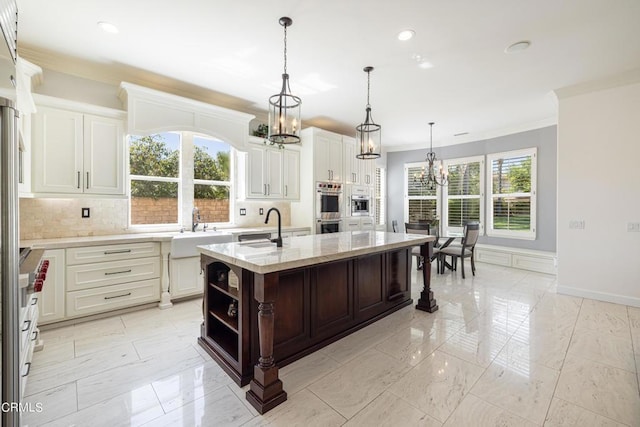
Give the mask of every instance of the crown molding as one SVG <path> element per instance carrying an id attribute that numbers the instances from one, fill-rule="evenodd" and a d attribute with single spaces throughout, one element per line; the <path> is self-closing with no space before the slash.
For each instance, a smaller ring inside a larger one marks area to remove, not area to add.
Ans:
<path id="1" fill-rule="evenodd" d="M 19 51 L 21 56 L 45 69 L 62 73 L 115 86 L 117 90 L 122 82 L 127 82 L 162 92 L 253 115 L 266 122 L 267 110 L 257 108 L 253 102 L 239 98 L 181 81 L 146 70 L 129 66 L 124 64 L 91 62 L 57 52 L 42 49 L 28 45 L 19 45 Z"/>
<path id="2" fill-rule="evenodd" d="M 485 140 L 519 133 L 556 125 L 558 124 L 558 117 L 554 116 L 531 122 L 523 123 L 511 126 L 479 132 L 474 132 L 458 137 L 450 137 L 439 141 L 439 144 L 433 146 L 435 148 L 449 146 Z M 418 144 L 407 144 L 395 146 L 389 146 L 385 151 L 392 152 L 407 151 L 423 149 L 427 148 L 423 142 Z"/>
<path id="3" fill-rule="evenodd" d="M 597 80 L 582 83 L 557 89 L 554 92 L 558 99 L 562 99 L 585 94 L 597 91 L 615 88 L 617 87 L 640 83 L 640 68 L 636 68 L 619 74 L 613 75 Z"/>

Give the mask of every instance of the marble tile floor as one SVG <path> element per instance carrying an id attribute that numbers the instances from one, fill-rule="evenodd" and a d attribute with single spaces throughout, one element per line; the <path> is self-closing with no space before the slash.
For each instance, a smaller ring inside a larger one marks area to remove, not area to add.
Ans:
<path id="1" fill-rule="evenodd" d="M 433 276 L 433 289 L 441 309 L 432 315 L 407 307 L 280 370 L 280 375 L 289 400 L 261 417 L 244 398 L 245 390 L 236 386 L 196 343 L 201 319 L 201 300 L 185 301 L 168 310 L 148 309 L 94 321 L 43 331 L 45 350 L 34 354 L 33 365 L 26 391 L 26 402 L 42 404 L 42 412 L 23 413 L 22 426 L 310 426 L 640 426 L 639 366 L 640 362 L 640 308 L 630 307 L 556 294 L 554 276 L 478 263 L 477 275 L 463 280 L 455 271 Z M 421 289 L 421 277 L 414 270 L 412 292 L 415 301 Z"/>

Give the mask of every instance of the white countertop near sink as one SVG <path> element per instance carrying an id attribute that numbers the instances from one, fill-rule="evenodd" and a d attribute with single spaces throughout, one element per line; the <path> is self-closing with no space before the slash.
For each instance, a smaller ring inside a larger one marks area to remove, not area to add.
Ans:
<path id="1" fill-rule="evenodd" d="M 214 233 L 213 228 L 205 232 L 201 231 L 197 231 L 194 233 L 186 231 L 184 233 L 176 232 L 156 232 L 138 233 L 77 237 L 68 237 L 48 239 L 23 240 L 19 242 L 21 247 L 34 247 L 48 249 L 62 249 L 66 248 L 103 245 L 128 243 L 132 243 L 142 241 L 148 241 L 169 242 L 174 236 L 185 235 L 203 235 L 207 233 Z M 247 227 L 217 228 L 215 231 L 229 233 L 234 236 L 245 234 L 263 232 L 277 232 L 277 227 L 271 226 L 265 227 Z M 282 232 L 301 231 L 309 231 L 309 228 L 288 226 L 282 226 Z"/>
<path id="2" fill-rule="evenodd" d="M 293 237 L 284 243 L 282 248 L 277 248 L 274 243 L 267 245 L 265 241 L 254 241 L 217 244 L 198 246 L 200 253 L 233 265 L 261 274 L 301 267 L 405 247 L 416 246 L 429 241 L 434 241 L 436 237 L 416 234 L 394 233 L 367 231 L 355 231 L 336 233 Z"/>

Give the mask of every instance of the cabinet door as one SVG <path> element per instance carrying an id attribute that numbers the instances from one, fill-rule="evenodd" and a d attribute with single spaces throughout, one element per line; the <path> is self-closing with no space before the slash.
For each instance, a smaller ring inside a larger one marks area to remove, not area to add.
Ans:
<path id="1" fill-rule="evenodd" d="M 284 187 L 283 192 L 284 198 L 290 200 L 298 200 L 300 196 L 300 153 L 297 151 L 289 150 L 285 150 L 283 154 L 284 167 L 283 172 Z"/>
<path id="2" fill-rule="evenodd" d="M 267 178 L 266 182 L 267 186 L 267 198 L 283 198 L 283 157 L 282 150 L 278 149 L 277 150 L 267 149 L 266 152 L 267 167 L 266 168 Z"/>
<path id="3" fill-rule="evenodd" d="M 356 145 L 355 138 L 343 137 L 343 149 L 344 171 L 344 182 L 347 184 L 360 184 L 361 182 L 360 166 L 361 160 L 356 158 Z"/>
<path id="4" fill-rule="evenodd" d="M 315 181 L 330 181 L 332 174 L 331 167 L 329 163 L 329 152 L 330 142 L 325 136 L 317 135 L 314 140 L 314 157 Z"/>
<path id="5" fill-rule="evenodd" d="M 360 230 L 360 219 L 356 218 L 349 218 L 351 219 L 346 219 L 344 222 L 344 231 L 356 231 Z"/>
<path id="6" fill-rule="evenodd" d="M 85 193 L 102 194 L 115 194 L 120 195 L 124 194 L 124 155 L 124 128 L 121 120 L 89 115 L 84 115 L 84 173 L 83 177 Z"/>
<path id="7" fill-rule="evenodd" d="M 359 168 L 362 179 L 361 180 L 361 184 L 373 187 L 375 184 L 374 179 L 375 181 L 375 160 L 371 159 L 367 160 L 360 160 L 359 164 Z"/>
<path id="8" fill-rule="evenodd" d="M 374 229 L 374 222 L 373 217 L 365 217 L 361 218 L 361 229 L 365 231 L 373 231 Z"/>
<path id="9" fill-rule="evenodd" d="M 190 258 L 174 259 L 170 261 L 171 272 L 170 279 L 170 291 L 172 298 L 182 297 L 184 296 L 202 294 L 204 289 L 204 276 L 200 264 L 200 257 L 188 257 Z"/>
<path id="10" fill-rule="evenodd" d="M 265 159 L 266 153 L 264 147 L 250 147 L 247 154 L 247 184 L 246 194 L 247 198 L 262 198 L 266 197 L 266 175 L 264 168 L 266 163 Z"/>
<path id="11" fill-rule="evenodd" d="M 341 136 L 336 139 L 332 138 L 328 140 L 328 144 L 329 166 L 332 172 L 332 181 L 338 182 L 342 182 L 343 178 L 343 146 Z"/>
<path id="12" fill-rule="evenodd" d="M 66 193 L 83 193 L 83 176 L 83 116 L 79 113 L 43 107 L 39 107 L 33 121 L 33 138 L 32 142 L 33 152 L 33 192 Z"/>
<path id="13" fill-rule="evenodd" d="M 65 249 L 56 249 L 54 250 L 45 250 L 43 257 L 44 260 L 49 260 L 49 266 L 44 284 L 42 290 L 38 296 L 39 323 L 44 324 L 64 319 L 65 315 Z"/>

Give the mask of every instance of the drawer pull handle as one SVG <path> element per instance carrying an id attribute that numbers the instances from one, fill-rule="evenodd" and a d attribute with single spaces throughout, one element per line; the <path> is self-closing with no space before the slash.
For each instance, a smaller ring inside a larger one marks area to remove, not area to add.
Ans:
<path id="1" fill-rule="evenodd" d="M 131 252 L 131 249 L 125 249 L 121 250 L 105 251 L 104 250 L 104 254 L 107 255 L 112 254 L 127 253 Z"/>
<path id="2" fill-rule="evenodd" d="M 111 275 L 120 274 L 129 273 L 133 271 L 130 269 L 128 270 L 113 272 L 106 272 L 103 274 L 107 275 Z"/>
<path id="3" fill-rule="evenodd" d="M 34 330 L 32 334 L 33 336 L 32 341 L 36 341 L 38 337 L 39 330 L 35 329 L 37 330 Z"/>
<path id="4" fill-rule="evenodd" d="M 21 376 L 23 377 L 27 377 L 29 375 L 31 366 L 31 362 L 26 362 L 25 365 L 27 368 L 27 369 L 26 373 Z"/>
<path id="5" fill-rule="evenodd" d="M 37 304 L 38 300 L 38 298 L 36 297 L 34 297 L 31 304 L 32 306 Z"/>
<path id="6" fill-rule="evenodd" d="M 30 327 L 32 322 L 31 320 L 25 320 L 24 322 L 24 326 L 25 325 L 21 331 L 23 332 L 27 331 Z"/>
<path id="7" fill-rule="evenodd" d="M 123 297 L 130 296 L 131 294 L 131 292 L 128 292 L 128 293 L 120 295 L 108 297 L 104 297 L 105 300 L 113 299 Z"/>

